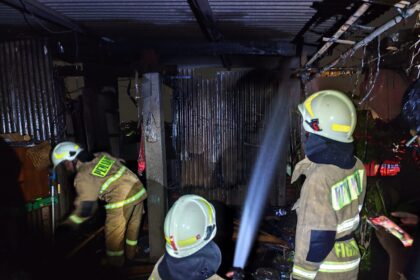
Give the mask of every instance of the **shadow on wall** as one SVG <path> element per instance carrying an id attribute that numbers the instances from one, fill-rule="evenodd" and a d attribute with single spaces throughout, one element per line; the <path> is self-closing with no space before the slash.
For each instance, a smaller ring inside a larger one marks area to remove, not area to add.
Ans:
<path id="1" fill-rule="evenodd" d="M 21 164 L 16 153 L 4 140 L 0 138 L 0 175 L 2 194 L 2 199 L 0 205 L 0 209 L 2 228 L 0 231 L 0 279 L 26 279 L 29 269 L 28 265 L 30 264 L 32 251 L 30 250 L 27 233 L 26 222 L 26 215 L 25 204 L 19 183 L 19 176 L 21 169 Z"/>
<path id="2" fill-rule="evenodd" d="M 229 204 L 240 205 L 246 192 L 246 188 L 264 132 L 274 99 L 279 93 L 283 76 L 281 71 L 260 69 L 248 71 L 225 71 L 217 72 L 213 78 L 209 80 L 197 75 L 186 84 L 179 85 L 179 109 L 178 113 L 181 120 L 177 125 L 179 130 L 178 140 L 180 144 L 181 169 L 180 178 L 184 193 L 197 193 L 211 199 L 221 200 Z M 273 204 L 278 203 L 278 198 L 276 193 L 273 197 Z M 204 82 L 205 86 L 201 86 Z"/>

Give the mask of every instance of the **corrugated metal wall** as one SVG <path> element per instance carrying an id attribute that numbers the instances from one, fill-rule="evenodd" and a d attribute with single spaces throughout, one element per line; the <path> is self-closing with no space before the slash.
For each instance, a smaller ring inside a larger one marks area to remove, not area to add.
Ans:
<path id="1" fill-rule="evenodd" d="M 45 140 L 55 140 L 60 134 L 64 123 L 59 95 L 54 87 L 53 68 L 51 54 L 46 40 L 41 40 L 30 39 L 0 43 L 0 133 L 11 133 L 16 132 L 20 134 L 29 134 L 34 142 L 41 142 Z"/>
<path id="2" fill-rule="evenodd" d="M 196 193 L 211 199 L 223 201 L 229 204 L 241 204 L 246 193 L 246 187 L 251 174 L 254 162 L 270 113 L 273 98 L 279 93 L 279 77 L 276 73 L 252 71 L 223 71 L 210 74 L 206 73 L 207 78 L 191 69 L 185 69 L 180 71 L 174 91 L 174 108 L 173 131 L 174 146 L 179 159 L 181 188 L 184 193 Z M 284 201 L 285 170 L 279 170 L 271 198 L 271 205 L 281 205 Z"/>

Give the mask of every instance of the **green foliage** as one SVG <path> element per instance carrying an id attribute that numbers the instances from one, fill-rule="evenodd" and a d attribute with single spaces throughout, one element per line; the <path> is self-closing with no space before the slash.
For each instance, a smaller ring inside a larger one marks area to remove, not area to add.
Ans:
<path id="1" fill-rule="evenodd" d="M 367 271 L 370 269 L 371 259 L 371 254 L 370 243 L 373 232 L 373 228 L 368 224 L 367 219 L 369 217 L 374 217 L 380 215 L 387 215 L 387 210 L 384 201 L 382 192 L 377 183 L 377 181 L 372 180 L 368 182 L 367 189 L 364 206 L 361 212 L 361 219 L 359 228 L 355 235 L 358 243 L 361 256 L 360 271 Z"/>
<path id="2" fill-rule="evenodd" d="M 365 162 L 368 162 L 376 158 L 376 150 L 370 147 L 371 142 L 369 138 L 372 131 L 374 131 L 374 123 L 372 119 L 369 111 L 357 111 L 357 125 L 354 134 L 355 142 L 354 140 L 355 149 L 355 153 L 358 158 Z"/>
<path id="3" fill-rule="evenodd" d="M 355 149 L 355 153 L 357 157 L 366 163 L 373 161 L 380 162 L 387 159 L 392 159 L 396 156 L 393 151 L 394 143 L 398 143 L 406 136 L 403 136 L 407 133 L 401 125 L 398 119 L 395 120 L 390 123 L 386 123 L 378 119 L 374 120 L 371 115 L 370 111 L 357 111 L 357 125 L 354 134 L 355 142 L 354 140 Z"/>

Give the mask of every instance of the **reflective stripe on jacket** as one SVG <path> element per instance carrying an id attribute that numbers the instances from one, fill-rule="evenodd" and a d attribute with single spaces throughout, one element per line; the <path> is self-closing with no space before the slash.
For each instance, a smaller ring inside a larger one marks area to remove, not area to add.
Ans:
<path id="1" fill-rule="evenodd" d="M 69 219 L 75 223 L 80 223 L 86 220 L 86 214 L 83 208 L 84 201 L 95 201 L 99 199 L 108 203 L 104 206 L 108 210 L 122 207 L 128 204 L 140 202 L 147 198 L 147 193 L 137 176 L 122 164 L 120 160 L 106 153 L 97 153 L 92 161 L 85 163 L 78 163 L 77 168 L 77 172 L 74 183 L 77 194 L 75 202 L 75 209 Z"/>
<path id="2" fill-rule="evenodd" d="M 292 176 L 292 182 L 296 181 L 301 175 L 305 175 L 306 179 L 302 187 L 300 198 L 295 206 L 298 218 L 296 233 L 296 242 L 293 272 L 293 277 L 297 279 L 357 279 L 358 266 L 360 261 L 360 256 L 357 244 L 352 237 L 352 233 L 359 226 L 359 212 L 362 207 L 366 190 L 366 174 L 362 163 L 358 158 L 354 167 L 350 169 L 342 169 L 334 165 L 315 163 L 306 158 L 297 164 Z"/>

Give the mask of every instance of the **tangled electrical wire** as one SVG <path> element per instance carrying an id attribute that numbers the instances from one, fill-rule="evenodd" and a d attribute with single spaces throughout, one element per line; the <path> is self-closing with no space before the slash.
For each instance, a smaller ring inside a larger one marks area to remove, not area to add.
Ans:
<path id="1" fill-rule="evenodd" d="M 377 52 L 376 69 L 375 74 L 373 79 L 373 71 L 370 71 L 368 87 L 370 88 L 367 92 L 367 93 L 363 98 L 358 104 L 361 105 L 368 99 L 373 91 L 374 88 L 380 71 L 380 64 L 381 58 L 380 45 L 381 39 L 380 41 L 380 36 L 378 36 Z"/>
<path id="2" fill-rule="evenodd" d="M 411 45 L 409 49 L 414 48 L 414 49 L 411 56 L 410 63 L 409 67 L 406 69 L 406 73 L 409 77 L 410 72 L 411 72 L 413 67 L 417 68 L 418 73 L 417 74 L 417 80 L 420 76 L 420 64 L 418 64 L 414 65 L 415 60 L 416 58 L 420 53 L 420 47 L 418 47 L 420 44 L 420 39 L 419 39 L 412 45 Z"/>
<path id="3" fill-rule="evenodd" d="M 356 93 L 357 87 L 359 83 L 360 77 L 364 68 L 366 52 L 366 46 L 364 46 L 363 51 L 363 55 L 361 61 L 361 65 L 359 69 L 357 70 L 357 74 L 356 78 L 355 85 L 353 88 L 351 97 L 354 98 L 354 97 Z"/>

